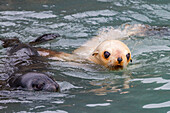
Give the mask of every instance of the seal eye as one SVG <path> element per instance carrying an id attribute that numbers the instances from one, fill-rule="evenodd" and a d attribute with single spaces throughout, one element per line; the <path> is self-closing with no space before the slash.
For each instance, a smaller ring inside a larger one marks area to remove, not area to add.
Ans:
<path id="1" fill-rule="evenodd" d="M 37 84 L 32 84 L 32 88 L 36 91 L 41 91 L 43 88 L 45 84 L 46 83 L 35 83 Z"/>
<path id="2" fill-rule="evenodd" d="M 130 53 L 129 52 L 126 56 L 128 61 L 130 58 Z"/>
<path id="3" fill-rule="evenodd" d="M 107 59 L 110 55 L 111 54 L 107 51 L 104 52 L 104 57 Z"/>

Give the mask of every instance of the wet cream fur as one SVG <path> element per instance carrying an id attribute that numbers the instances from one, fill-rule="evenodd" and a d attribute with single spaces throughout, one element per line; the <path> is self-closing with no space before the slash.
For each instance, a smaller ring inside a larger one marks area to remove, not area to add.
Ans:
<path id="1" fill-rule="evenodd" d="M 80 47 L 72 52 L 72 54 L 69 54 L 61 52 L 60 54 L 51 53 L 47 51 L 43 50 L 39 50 L 40 55 L 44 56 L 51 54 L 53 54 L 49 57 L 54 60 L 71 61 L 83 61 L 85 60 L 93 62 L 97 64 L 102 65 L 108 68 L 113 68 L 111 67 L 119 66 L 126 67 L 128 64 L 130 60 L 128 60 L 128 62 L 126 56 L 129 52 L 130 54 L 130 58 L 131 60 L 131 53 L 128 47 L 122 42 L 120 40 L 124 39 L 132 35 L 141 34 L 142 36 L 145 26 L 139 24 L 131 26 L 132 25 L 125 25 L 123 30 L 120 28 L 114 29 L 113 27 L 104 29 L 103 30 L 99 32 L 99 34 L 88 41 Z M 108 59 L 105 59 L 103 55 L 103 54 L 106 50 L 107 51 L 111 54 Z M 117 60 L 118 57 L 120 57 L 123 59 L 121 63 L 118 63 Z"/>
<path id="2" fill-rule="evenodd" d="M 106 40 L 100 44 L 93 52 L 89 57 L 89 60 L 96 63 L 97 64 L 103 65 L 104 66 L 108 68 L 113 68 L 111 67 L 119 66 L 126 67 L 129 62 L 131 58 L 131 56 L 128 61 L 126 56 L 129 52 L 131 55 L 131 53 L 128 47 L 122 42 L 118 40 Z M 106 51 L 110 53 L 110 56 L 106 59 L 104 56 L 104 52 Z M 119 64 L 117 60 L 119 57 L 122 58 L 122 62 L 120 63 Z"/>
<path id="3" fill-rule="evenodd" d="M 91 55 L 91 54 L 103 41 L 108 40 L 123 40 L 129 37 L 130 36 L 134 35 L 138 35 L 142 36 L 144 33 L 146 26 L 144 25 L 139 24 L 131 25 L 127 24 L 123 26 L 123 30 L 122 28 L 118 28 L 116 29 L 112 27 L 108 28 L 105 28 L 100 31 L 99 31 L 98 35 L 87 41 L 87 42 L 77 49 L 73 51 L 73 54 L 75 54 L 79 56 L 79 55 L 84 58 L 87 59 L 88 56 Z"/>

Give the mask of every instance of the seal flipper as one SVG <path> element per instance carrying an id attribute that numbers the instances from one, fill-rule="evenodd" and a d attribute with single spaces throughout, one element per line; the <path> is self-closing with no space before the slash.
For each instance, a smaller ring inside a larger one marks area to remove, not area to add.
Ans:
<path id="1" fill-rule="evenodd" d="M 50 34 L 45 34 L 39 37 L 35 40 L 29 43 L 31 46 L 35 46 L 34 45 L 42 43 L 48 41 L 53 40 L 61 36 L 57 33 L 52 33 Z"/>
<path id="2" fill-rule="evenodd" d="M 38 52 L 40 56 L 47 57 L 47 58 L 55 60 L 68 61 L 74 60 L 75 62 L 75 57 L 73 57 L 73 55 L 68 53 L 55 51 L 49 49 L 41 48 L 36 48 L 36 49 Z"/>

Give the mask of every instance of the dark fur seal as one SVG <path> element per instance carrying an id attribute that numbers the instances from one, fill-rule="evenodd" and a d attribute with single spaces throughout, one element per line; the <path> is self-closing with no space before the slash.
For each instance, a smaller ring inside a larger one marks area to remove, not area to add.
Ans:
<path id="1" fill-rule="evenodd" d="M 48 63 L 46 59 L 40 56 L 36 49 L 30 45 L 35 45 L 35 44 L 44 42 L 55 38 L 59 36 L 58 34 L 45 34 L 34 41 L 29 43 L 30 44 L 23 43 L 18 39 L 17 38 L 7 39 L 0 39 L 3 43 L 2 46 L 5 48 L 9 48 L 8 53 L 7 51 L 8 56 L 8 60 L 10 60 L 10 65 L 13 70 L 13 72 L 9 74 L 9 76 L 6 82 L 10 87 L 15 88 L 20 88 L 28 90 L 41 91 L 46 91 L 59 92 L 59 86 L 56 82 L 52 77 L 51 75 L 47 74 L 49 64 Z"/>

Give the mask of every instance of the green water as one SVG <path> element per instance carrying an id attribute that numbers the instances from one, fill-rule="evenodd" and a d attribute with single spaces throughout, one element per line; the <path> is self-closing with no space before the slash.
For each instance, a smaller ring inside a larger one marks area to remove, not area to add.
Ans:
<path id="1" fill-rule="evenodd" d="M 0 112 L 31 112 L 78 113 L 161 113 L 170 113 L 170 32 L 170 1 L 168 0 L 114 0 L 41 0 L 37 1 L 31 0 L 0 0 L 0 38 L 17 37 L 24 42 L 29 42 L 41 35 L 47 33 L 58 33 L 62 35 L 62 38 L 51 43 L 40 45 L 45 48 L 49 48 L 60 51 L 70 52 L 81 45 L 86 41 L 96 35 L 100 29 L 112 26 L 116 28 L 124 24 L 147 24 L 152 26 L 165 27 L 169 30 L 162 33 L 154 33 L 154 35 L 141 37 L 137 36 L 133 36 L 124 40 L 124 41 L 132 51 L 133 62 L 128 66 L 126 70 L 118 71 L 110 71 L 106 70 L 101 67 L 94 64 L 84 64 L 69 62 L 52 61 L 50 62 L 53 68 L 52 71 L 54 77 L 61 86 L 61 93 L 39 92 L 24 91 L 18 90 L 13 91 L 5 90 L 0 91 Z M 4 70 L 7 70 L 3 61 L 0 62 L 1 77 L 3 80 L 4 74 Z M 0 58 L 3 59 L 6 50 L 0 47 Z"/>

